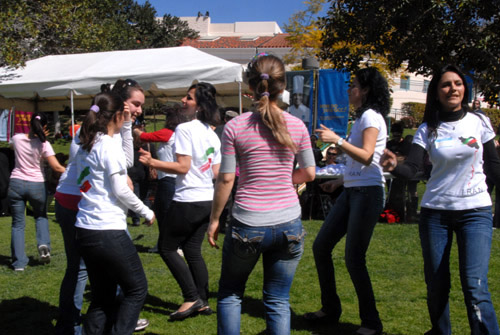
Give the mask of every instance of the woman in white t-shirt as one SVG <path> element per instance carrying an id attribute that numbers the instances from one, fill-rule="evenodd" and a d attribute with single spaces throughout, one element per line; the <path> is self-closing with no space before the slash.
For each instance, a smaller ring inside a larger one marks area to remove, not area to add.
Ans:
<path id="1" fill-rule="evenodd" d="M 29 134 L 17 134 L 13 136 L 10 142 L 15 154 L 15 167 L 11 173 L 8 194 L 12 220 L 11 249 L 12 255 L 12 265 L 15 271 L 23 271 L 28 264 L 28 258 L 25 252 L 25 214 L 26 202 L 29 201 L 33 211 L 33 215 L 35 219 L 37 244 L 40 260 L 45 263 L 50 262 L 50 237 L 46 203 L 47 198 L 43 166 L 45 159 L 55 172 L 62 173 L 66 170 L 58 161 L 51 145 L 46 139 L 47 116 L 43 113 L 36 112 L 31 116 Z"/>
<path id="2" fill-rule="evenodd" d="M 136 327 L 139 314 L 147 294 L 147 282 L 143 268 L 135 247 L 126 231 L 127 225 L 126 221 L 127 209 L 130 209 L 146 218 L 150 225 L 155 220 L 154 213 L 137 198 L 127 183 L 127 164 L 121 142 L 112 137 L 119 133 L 124 121 L 124 104 L 122 99 L 114 93 L 101 93 L 94 98 L 94 102 L 83 123 L 80 132 L 81 150 L 85 150 L 88 154 L 80 171 L 78 181 L 82 195 L 78 208 L 76 226 L 76 239 L 79 251 L 85 262 L 91 286 L 92 298 L 84 323 L 84 332 L 88 334 L 101 333 L 103 329 L 110 329 L 110 334 L 132 334 Z M 117 284 L 121 287 L 124 297 L 119 302 L 116 298 Z"/>
<path id="3" fill-rule="evenodd" d="M 492 224 L 491 199 L 487 191 L 484 170 L 500 187 L 500 161 L 494 143 L 495 134 L 488 119 L 482 114 L 470 111 L 468 104 L 468 90 L 466 78 L 456 66 L 447 65 L 434 75 L 429 85 L 423 122 L 416 132 L 409 155 L 403 164 L 398 164 L 395 154 L 387 150 L 382 158 L 381 163 L 384 169 L 398 177 L 410 179 L 423 167 L 425 151 L 428 155 L 433 167 L 421 203 L 419 230 L 424 262 L 424 270 L 427 287 L 427 301 L 432 327 L 428 334 L 451 334 L 451 326 L 449 314 L 449 298 L 450 282 L 449 259 L 454 233 L 456 234 L 459 257 L 460 278 L 472 334 L 499 334 L 499 326 L 488 288 L 488 272 L 492 235 Z"/>
<path id="4" fill-rule="evenodd" d="M 175 141 L 174 146 L 176 157 L 176 162 L 168 162 L 152 159 L 150 153 L 142 150 L 140 161 L 145 164 L 162 171 L 176 174 L 175 195 L 165 218 L 168 222 L 160 224 L 159 251 L 161 256 L 177 281 L 182 291 L 184 302 L 177 310 L 170 315 L 171 320 L 180 320 L 197 313 L 207 314 L 211 313 L 208 303 L 208 272 L 201 253 L 201 247 L 209 220 L 214 190 L 213 181 L 217 176 L 221 160 L 220 151 L 220 140 L 211 127 L 218 124 L 220 118 L 215 98 L 216 90 L 211 84 L 202 82 L 191 86 L 186 96 L 182 99 L 183 107 L 182 112 L 193 121 L 177 125 L 175 132 Z M 177 253 L 179 247 L 183 252 L 185 260 Z"/>
<path id="5" fill-rule="evenodd" d="M 356 334 L 369 335 L 380 334 L 383 328 L 376 306 L 375 298 L 366 264 L 366 254 L 374 228 L 384 207 L 384 189 L 385 181 L 379 161 L 386 144 L 387 130 L 384 117 L 390 110 L 388 83 L 375 68 L 366 68 L 357 71 L 348 90 L 349 102 L 356 109 L 357 118 L 351 129 L 349 140 L 345 140 L 324 126 L 316 131 L 323 142 L 333 143 L 348 155 L 343 180 L 344 190 L 335 202 L 317 236 L 313 246 L 313 250 L 320 284 L 322 308 L 316 312 L 306 314 L 305 319 L 312 321 L 325 321 L 337 323 L 342 312 L 340 300 L 336 290 L 334 267 L 332 259 L 332 250 L 342 237 L 346 236 L 345 262 L 358 297 L 361 325 Z"/>

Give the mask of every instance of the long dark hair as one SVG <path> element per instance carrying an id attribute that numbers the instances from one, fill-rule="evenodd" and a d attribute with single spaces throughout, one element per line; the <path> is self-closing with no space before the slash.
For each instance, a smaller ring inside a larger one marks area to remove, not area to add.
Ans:
<path id="1" fill-rule="evenodd" d="M 29 138 L 38 138 L 43 144 L 46 140 L 46 137 L 44 129 L 48 122 L 47 116 L 44 113 L 40 112 L 35 112 L 34 114 L 33 112 L 30 122 Z"/>
<path id="2" fill-rule="evenodd" d="M 372 109 L 386 117 L 390 110 L 390 94 L 387 81 L 375 67 L 369 67 L 358 70 L 355 74 L 355 77 L 359 83 L 362 89 L 368 88 L 368 91 L 364 98 L 362 105 L 356 112 L 358 117 L 368 109 Z"/>
<path id="3" fill-rule="evenodd" d="M 195 89 L 195 100 L 198 107 L 197 118 L 199 120 L 210 125 L 216 126 L 220 124 L 220 117 L 216 100 L 216 89 L 211 83 L 202 82 L 191 85 L 188 90 Z"/>
<path id="4" fill-rule="evenodd" d="M 447 72 L 455 72 L 461 79 L 464 86 L 464 95 L 461 104 L 462 111 L 467 112 L 471 111 L 467 102 L 469 99 L 469 92 L 465 76 L 459 69 L 459 68 L 453 65 L 447 65 L 435 72 L 429 85 L 426 100 L 426 104 L 423 118 L 423 122 L 427 123 L 429 137 L 437 135 L 437 130 L 440 121 L 439 116 L 439 112 L 442 111 L 442 107 L 438 97 L 438 85 L 443 75 Z"/>
<path id="5" fill-rule="evenodd" d="M 108 124 L 116 117 L 117 112 L 123 112 L 124 108 L 123 100 L 118 95 L 111 92 L 97 94 L 94 98 L 91 107 L 84 119 L 81 127 L 79 136 L 82 148 L 88 152 L 92 149 L 97 134 L 102 133 L 106 134 L 108 130 L 107 129 Z"/>
<path id="6" fill-rule="evenodd" d="M 275 102 L 286 87 L 286 83 L 285 68 L 283 62 L 276 56 L 264 54 L 260 54 L 255 56 L 253 60 L 249 63 L 246 74 L 249 86 L 253 90 L 255 100 L 257 100 L 257 109 L 263 122 L 271 131 L 276 141 L 296 152 L 296 146 L 291 137 L 282 114 L 281 109 L 272 106 L 269 102 Z"/>

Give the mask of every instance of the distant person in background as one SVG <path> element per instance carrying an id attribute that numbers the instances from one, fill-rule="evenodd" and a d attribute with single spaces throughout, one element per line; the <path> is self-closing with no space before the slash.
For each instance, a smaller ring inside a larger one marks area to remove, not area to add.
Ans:
<path id="1" fill-rule="evenodd" d="M 311 113 L 309 108 L 303 104 L 303 94 L 299 93 L 296 93 L 292 94 L 292 105 L 289 107 L 288 112 L 303 121 L 306 126 L 306 128 L 309 128 L 310 119 L 310 115 Z"/>
<path id="2" fill-rule="evenodd" d="M 411 222 L 415 220 L 417 214 L 418 202 L 418 195 L 417 190 L 418 180 L 409 180 L 398 178 L 394 178 L 388 181 L 389 192 L 386 207 L 395 210 L 403 221 L 407 222 Z M 409 153 L 413 137 L 411 134 L 403 138 L 404 126 L 403 122 L 394 122 L 391 126 L 391 134 L 392 138 L 387 143 L 386 148 L 397 155 L 398 162 L 404 162 Z"/>
<path id="3" fill-rule="evenodd" d="M 478 99 L 474 99 L 473 103 L 472 104 L 472 108 L 474 112 L 484 114 L 484 113 L 481 109 L 481 103 Z"/>
<path id="4" fill-rule="evenodd" d="M 328 147 L 325 158 L 325 166 L 335 164 L 337 164 L 337 159 L 341 153 L 341 151 L 338 147 L 331 145 L 333 146 Z"/>
<path id="5" fill-rule="evenodd" d="M 50 262 L 50 254 L 51 246 L 46 204 L 47 193 L 43 168 L 43 163 L 45 159 L 56 173 L 62 173 L 66 170 L 58 161 L 51 145 L 46 139 L 48 119 L 44 113 L 34 112 L 30 121 L 30 129 L 29 134 L 17 134 L 12 137 L 10 142 L 15 154 L 15 167 L 11 174 L 8 192 L 12 222 L 11 248 L 12 256 L 12 265 L 15 271 L 23 271 L 28 264 L 29 260 L 25 252 L 25 218 L 26 202 L 29 201 L 33 211 L 33 215 L 35 219 L 37 244 L 40 260 L 44 263 Z"/>
<path id="6" fill-rule="evenodd" d="M 138 135 L 141 141 L 145 143 L 157 142 L 157 148 L 156 155 L 159 160 L 165 162 L 175 162 L 175 156 L 174 146 L 175 142 L 175 129 L 181 123 L 189 121 L 188 117 L 184 114 L 180 106 L 177 105 L 173 107 L 163 107 L 162 112 L 166 117 L 165 127 L 157 131 L 149 133 L 139 129 L 134 129 L 134 133 Z M 169 219 L 165 219 L 169 208 L 174 196 L 175 190 L 175 186 L 176 174 L 165 172 L 161 170 L 157 170 L 158 180 L 153 208 L 158 222 L 158 227 L 161 232 L 163 224 L 168 224 Z M 150 249 L 150 252 L 158 252 L 158 245 Z"/>

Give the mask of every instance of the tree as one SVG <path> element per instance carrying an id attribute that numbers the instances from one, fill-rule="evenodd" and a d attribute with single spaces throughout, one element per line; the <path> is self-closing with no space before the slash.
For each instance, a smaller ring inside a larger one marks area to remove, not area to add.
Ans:
<path id="1" fill-rule="evenodd" d="M 189 28 L 186 23 L 175 17 L 167 15 L 161 20 L 156 20 L 156 11 L 147 0 L 142 6 L 131 0 L 48 0 L 44 1 L 32 0 L 1 0 L 0 13 L 0 66 L 14 66 L 23 65 L 25 61 L 46 55 L 131 49 L 176 46 L 181 44 L 183 38 L 191 38 L 196 37 L 197 33 Z"/>
<path id="2" fill-rule="evenodd" d="M 327 3 L 327 0 L 309 0 L 304 2 L 307 6 L 305 10 L 295 12 L 284 27 L 285 32 L 290 34 L 287 40 L 291 46 L 291 50 L 284 58 L 285 63 L 290 64 L 301 64 L 302 59 L 309 57 L 316 57 L 319 53 L 321 49 L 322 43 L 321 39 L 323 32 L 320 26 L 321 18 L 317 15 L 322 11 L 324 3 Z M 321 68 L 326 68 L 330 65 L 328 61 L 323 61 L 319 64 Z"/>
<path id="3" fill-rule="evenodd" d="M 404 63 L 407 71 L 427 75 L 449 63 L 456 64 L 475 79 L 478 87 L 488 101 L 493 102 L 500 89 L 500 2 L 496 0 L 433 0 L 412 1 L 388 0 L 373 1 L 365 0 L 332 0 L 327 16 L 321 21 L 324 32 L 321 56 L 329 60 L 337 67 L 345 67 L 352 71 L 357 70 L 366 59 L 373 55 L 386 57 L 389 69 L 396 70 Z M 353 43 L 359 47 L 352 48 Z"/>

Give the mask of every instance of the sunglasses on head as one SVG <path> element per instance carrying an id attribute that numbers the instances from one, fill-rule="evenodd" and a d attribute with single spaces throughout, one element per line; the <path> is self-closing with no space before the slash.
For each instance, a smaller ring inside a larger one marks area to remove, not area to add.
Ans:
<path id="1" fill-rule="evenodd" d="M 124 82 L 123 87 L 128 86 L 134 87 L 139 86 L 137 82 L 135 80 L 131 79 L 126 79 Z"/>

